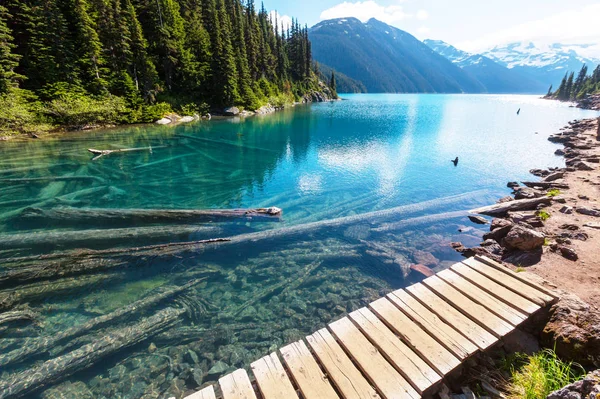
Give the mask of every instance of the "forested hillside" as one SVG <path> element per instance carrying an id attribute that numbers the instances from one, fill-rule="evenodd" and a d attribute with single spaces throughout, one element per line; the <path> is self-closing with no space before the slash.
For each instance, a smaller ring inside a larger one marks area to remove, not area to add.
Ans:
<path id="1" fill-rule="evenodd" d="M 370 93 L 382 92 L 395 93 L 478 93 L 485 92 L 483 85 L 470 75 L 406 32 L 374 19 L 364 23 L 355 18 L 341 18 L 321 22 L 308 30 L 315 60 L 363 84 Z"/>
<path id="2" fill-rule="evenodd" d="M 580 70 L 576 77 L 574 72 L 567 73 L 563 78 L 559 88 L 553 92 L 551 87 L 548 92 L 548 96 L 553 97 L 564 101 L 579 100 L 583 99 L 586 95 L 600 93 L 600 66 L 597 66 L 592 73 L 588 75 L 589 70 L 586 64 Z"/>
<path id="3" fill-rule="evenodd" d="M 294 22 L 291 28 L 285 31 L 270 19 L 264 7 L 257 11 L 252 0 L 243 4 L 241 0 L 3 0 L 0 11 L 0 133 L 34 130 L 59 125 L 77 127 L 92 124 L 151 122 L 169 112 L 202 113 L 214 108 L 238 105 L 253 110 L 269 102 L 284 102 L 298 100 L 307 92 L 319 88 L 312 66 L 311 47 L 306 29 Z"/>

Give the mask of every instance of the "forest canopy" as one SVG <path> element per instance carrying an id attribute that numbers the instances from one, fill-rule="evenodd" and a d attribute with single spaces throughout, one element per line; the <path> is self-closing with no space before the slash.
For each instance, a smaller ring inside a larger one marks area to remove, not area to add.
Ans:
<path id="1" fill-rule="evenodd" d="M 253 0 L 159 0 L 5 0 L 0 10 L 0 133 L 33 131 L 54 126 L 81 127 L 86 125 L 151 122 L 173 111 L 192 114 L 234 105 L 254 110 L 268 103 L 284 103 L 298 101 L 307 93 L 320 88 L 312 66 L 311 46 L 306 28 L 295 21 L 286 29 L 262 7 L 256 11 Z"/>

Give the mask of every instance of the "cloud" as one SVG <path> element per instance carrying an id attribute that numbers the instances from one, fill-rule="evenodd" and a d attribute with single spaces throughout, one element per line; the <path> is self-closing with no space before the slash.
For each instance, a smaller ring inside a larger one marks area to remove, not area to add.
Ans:
<path id="1" fill-rule="evenodd" d="M 396 1 L 396 3 L 388 6 L 383 6 L 372 0 L 367 1 L 349 2 L 344 2 L 336 5 L 322 12 L 319 19 L 324 20 L 349 17 L 354 17 L 364 22 L 368 21 L 369 19 L 373 18 L 392 25 L 403 20 L 414 17 L 414 15 L 405 12 L 402 6 L 400 5 L 401 1 Z M 421 16 L 427 14 L 425 10 L 422 10 Z"/>
<path id="2" fill-rule="evenodd" d="M 429 18 L 429 14 L 426 10 L 420 9 L 416 14 L 416 18 L 419 20 L 425 20 Z"/>
<path id="3" fill-rule="evenodd" d="M 292 23 L 292 19 L 290 16 L 286 15 L 282 15 L 277 12 L 277 11 L 274 10 L 269 13 L 269 17 L 274 24 L 276 18 L 278 26 L 276 30 L 281 31 L 282 25 L 284 30 L 287 30 L 291 27 Z"/>
<path id="4" fill-rule="evenodd" d="M 496 45 L 519 41 L 538 41 L 548 43 L 554 42 L 565 43 L 600 43 L 600 25 L 597 20 L 600 13 L 600 3 L 591 5 L 580 8 L 573 6 L 570 10 L 552 15 L 548 17 L 514 26 L 494 33 L 482 36 L 476 39 L 458 43 L 458 47 L 465 50 L 475 52 L 488 49 Z"/>
<path id="5" fill-rule="evenodd" d="M 430 33 L 430 28 L 426 26 L 421 26 L 418 30 L 417 32 L 421 35 L 426 35 Z"/>

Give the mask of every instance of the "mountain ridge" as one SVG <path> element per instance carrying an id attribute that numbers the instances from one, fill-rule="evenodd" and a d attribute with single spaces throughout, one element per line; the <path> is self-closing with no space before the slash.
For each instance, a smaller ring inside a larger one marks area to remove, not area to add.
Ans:
<path id="1" fill-rule="evenodd" d="M 482 93 L 486 90 L 479 81 L 463 70 L 435 52 L 413 36 L 406 32 L 374 19 L 364 23 L 355 18 L 340 18 L 320 22 L 309 30 L 309 37 L 312 43 L 312 50 L 314 59 L 350 77 L 363 83 L 369 92 L 452 93 Z"/>

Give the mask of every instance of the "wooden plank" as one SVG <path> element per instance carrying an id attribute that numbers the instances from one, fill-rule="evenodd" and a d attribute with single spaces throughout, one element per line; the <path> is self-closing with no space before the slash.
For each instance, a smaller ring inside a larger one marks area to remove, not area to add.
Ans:
<path id="1" fill-rule="evenodd" d="M 398 308 L 408 316 L 422 328 L 459 359 L 465 359 L 478 350 L 478 347 L 450 325 L 443 321 L 434 313 L 429 310 L 416 299 L 403 290 L 397 290 L 386 297 Z"/>
<path id="2" fill-rule="evenodd" d="M 450 269 L 437 273 L 437 276 L 464 295 L 483 306 L 491 312 L 513 326 L 518 326 L 527 319 L 527 316 L 504 303 L 481 289 Z"/>
<path id="3" fill-rule="evenodd" d="M 464 264 L 459 263 L 452 266 L 451 269 L 465 278 L 475 285 L 509 305 L 517 309 L 527 315 L 530 315 L 538 311 L 541 308 L 533 302 L 499 284 Z"/>
<path id="4" fill-rule="evenodd" d="M 211 385 L 195 393 L 184 398 L 185 399 L 216 399 L 216 397 L 213 386 Z"/>
<path id="5" fill-rule="evenodd" d="M 410 382 L 413 387 L 421 394 L 441 381 L 441 376 L 393 333 L 373 312 L 366 308 L 363 308 L 349 314 L 350 317 L 363 333 L 397 371 Z"/>
<path id="6" fill-rule="evenodd" d="M 307 337 L 307 341 L 337 388 L 344 398 L 349 399 L 370 399 L 381 398 L 374 389 L 352 362 L 327 329 L 322 329 L 312 335 Z"/>
<path id="7" fill-rule="evenodd" d="M 495 268 L 480 262 L 473 258 L 469 258 L 462 262 L 475 270 L 512 291 L 525 297 L 540 306 L 544 307 L 552 302 L 553 298 L 518 280 L 510 277 L 510 276 Z"/>
<path id="8" fill-rule="evenodd" d="M 219 379 L 219 383 L 224 399 L 255 399 L 257 398 L 250 381 L 248 375 L 244 369 L 239 369 Z"/>
<path id="9" fill-rule="evenodd" d="M 483 256 L 476 255 L 475 258 L 478 261 L 486 264 L 493 267 L 526 284 L 540 291 L 553 298 L 554 301 L 558 300 L 559 296 L 551 290 L 544 287 L 534 282 L 533 282 L 519 274 L 514 272 L 508 268 L 497 262 L 487 257 Z"/>
<path id="10" fill-rule="evenodd" d="M 264 399 L 284 399 L 299 398 L 287 374 L 276 353 L 272 353 L 252 363 L 251 368 L 260 391 Z"/>
<path id="11" fill-rule="evenodd" d="M 497 342 L 497 338 L 477 323 L 474 322 L 431 291 L 422 284 L 418 283 L 407 288 L 407 291 L 417 299 L 430 310 L 438 315 L 442 319 L 449 324 L 453 326 L 481 349 L 484 350 L 491 346 Z"/>
<path id="12" fill-rule="evenodd" d="M 497 316 L 478 303 L 470 299 L 437 276 L 433 276 L 424 280 L 423 284 L 429 288 L 442 298 L 453 305 L 457 309 L 472 320 L 485 328 L 490 332 L 499 338 L 504 336 L 514 330 L 514 327 Z"/>
<path id="13" fill-rule="evenodd" d="M 335 399 L 339 398 L 329 381 L 319 367 L 306 345 L 303 341 L 298 341 L 280 349 L 283 358 L 292 376 L 305 399 Z"/>
<path id="14" fill-rule="evenodd" d="M 373 345 L 369 342 L 352 322 L 346 317 L 330 324 L 329 327 L 340 343 L 356 362 L 358 366 L 379 391 L 384 398 L 391 399 L 411 398 L 415 399 L 419 399 L 420 395 L 417 392 L 386 360 Z"/>
<path id="15" fill-rule="evenodd" d="M 460 365 L 460 360 L 458 359 L 401 311 L 386 298 L 382 298 L 373 302 L 369 305 L 378 316 L 415 352 L 440 375 L 444 376 Z"/>

